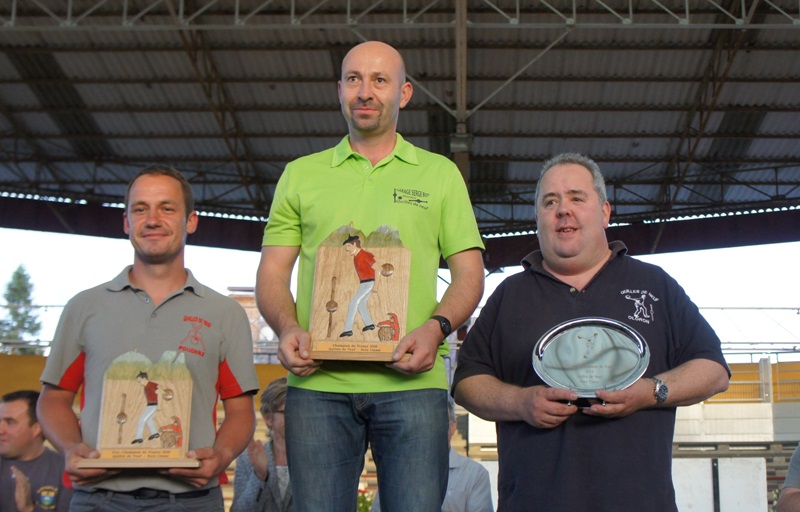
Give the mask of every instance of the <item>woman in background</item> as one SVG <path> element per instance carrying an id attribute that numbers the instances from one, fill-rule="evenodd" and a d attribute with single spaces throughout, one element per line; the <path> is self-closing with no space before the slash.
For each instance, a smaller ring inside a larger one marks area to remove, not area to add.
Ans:
<path id="1" fill-rule="evenodd" d="M 252 439 L 247 448 L 236 460 L 234 479 L 234 494 L 230 512 L 291 512 L 293 507 L 292 502 L 292 494 L 286 457 L 284 411 L 287 381 L 285 377 L 271 382 L 260 396 L 260 413 L 269 430 L 267 442 L 263 443 Z"/>

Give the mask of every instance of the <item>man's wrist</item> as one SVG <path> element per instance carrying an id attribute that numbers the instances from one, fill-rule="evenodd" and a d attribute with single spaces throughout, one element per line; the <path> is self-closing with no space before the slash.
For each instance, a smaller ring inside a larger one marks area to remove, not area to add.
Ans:
<path id="1" fill-rule="evenodd" d="M 445 339 L 452 333 L 452 326 L 449 319 L 442 315 L 433 315 L 429 318 L 435 321 L 438 325 L 443 336 L 442 339 L 442 345 Z"/>
<path id="2" fill-rule="evenodd" d="M 652 377 L 648 379 L 654 384 L 653 395 L 657 405 L 661 405 L 667 400 L 669 392 L 667 385 L 660 379 L 656 377 Z"/>

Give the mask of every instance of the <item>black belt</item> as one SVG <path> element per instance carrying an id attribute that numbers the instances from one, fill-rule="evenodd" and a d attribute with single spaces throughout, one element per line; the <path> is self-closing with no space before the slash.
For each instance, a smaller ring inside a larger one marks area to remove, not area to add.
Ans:
<path id="1" fill-rule="evenodd" d="M 167 491 L 145 488 L 141 488 L 136 490 L 124 492 L 118 491 L 109 491 L 116 495 L 121 495 L 133 497 L 135 499 L 169 499 L 172 495 L 176 500 L 206 497 L 209 493 L 211 489 L 205 489 L 180 493 L 171 493 Z"/>

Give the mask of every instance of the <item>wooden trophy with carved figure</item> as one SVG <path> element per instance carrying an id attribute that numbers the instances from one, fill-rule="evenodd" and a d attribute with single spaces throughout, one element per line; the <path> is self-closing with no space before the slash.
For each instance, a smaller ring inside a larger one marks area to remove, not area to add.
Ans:
<path id="1" fill-rule="evenodd" d="M 197 459 L 187 458 L 192 394 L 192 379 L 183 353 L 169 351 L 164 353 L 159 361 L 154 363 L 138 352 L 128 352 L 116 358 L 107 369 L 104 378 L 97 447 L 101 456 L 97 459 L 82 459 L 77 466 L 81 468 L 149 468 L 200 467 Z"/>
<path id="2" fill-rule="evenodd" d="M 332 233 L 318 248 L 315 270 L 310 321 L 311 359 L 325 359 L 391 362 L 394 350 L 399 340 L 405 335 L 410 267 L 410 252 L 402 243 L 396 230 L 384 226 L 367 235 L 352 226 L 343 226 Z"/>

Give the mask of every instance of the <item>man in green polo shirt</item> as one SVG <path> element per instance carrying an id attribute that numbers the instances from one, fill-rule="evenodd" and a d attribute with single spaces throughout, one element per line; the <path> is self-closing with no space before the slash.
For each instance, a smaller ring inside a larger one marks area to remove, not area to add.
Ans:
<path id="1" fill-rule="evenodd" d="M 372 41 L 355 46 L 345 57 L 338 87 L 340 103 L 350 133 L 336 147 L 295 160 L 286 167 L 277 187 L 265 233 L 257 284 L 257 299 L 262 314 L 280 338 L 279 360 L 291 372 L 286 405 L 287 448 L 296 510 L 318 512 L 356 509 L 357 487 L 368 443 L 376 462 L 382 505 L 386 511 L 440 511 L 447 485 L 448 455 L 447 381 L 443 359 L 449 348 L 441 343 L 450 330 L 464 322 L 475 308 L 483 292 L 482 244 L 463 178 L 454 164 L 446 158 L 415 147 L 396 132 L 399 110 L 409 102 L 414 88 L 406 79 L 403 57 L 388 44 Z M 310 358 L 309 323 L 316 249 L 334 230 L 351 225 L 367 234 L 383 228 L 396 232 L 411 254 L 406 335 L 398 342 L 391 364 L 365 362 L 317 361 Z M 436 299 L 437 271 L 440 258 L 444 257 L 452 273 L 452 281 L 439 304 Z M 299 267 L 296 304 L 290 290 L 291 270 L 299 256 Z"/>

